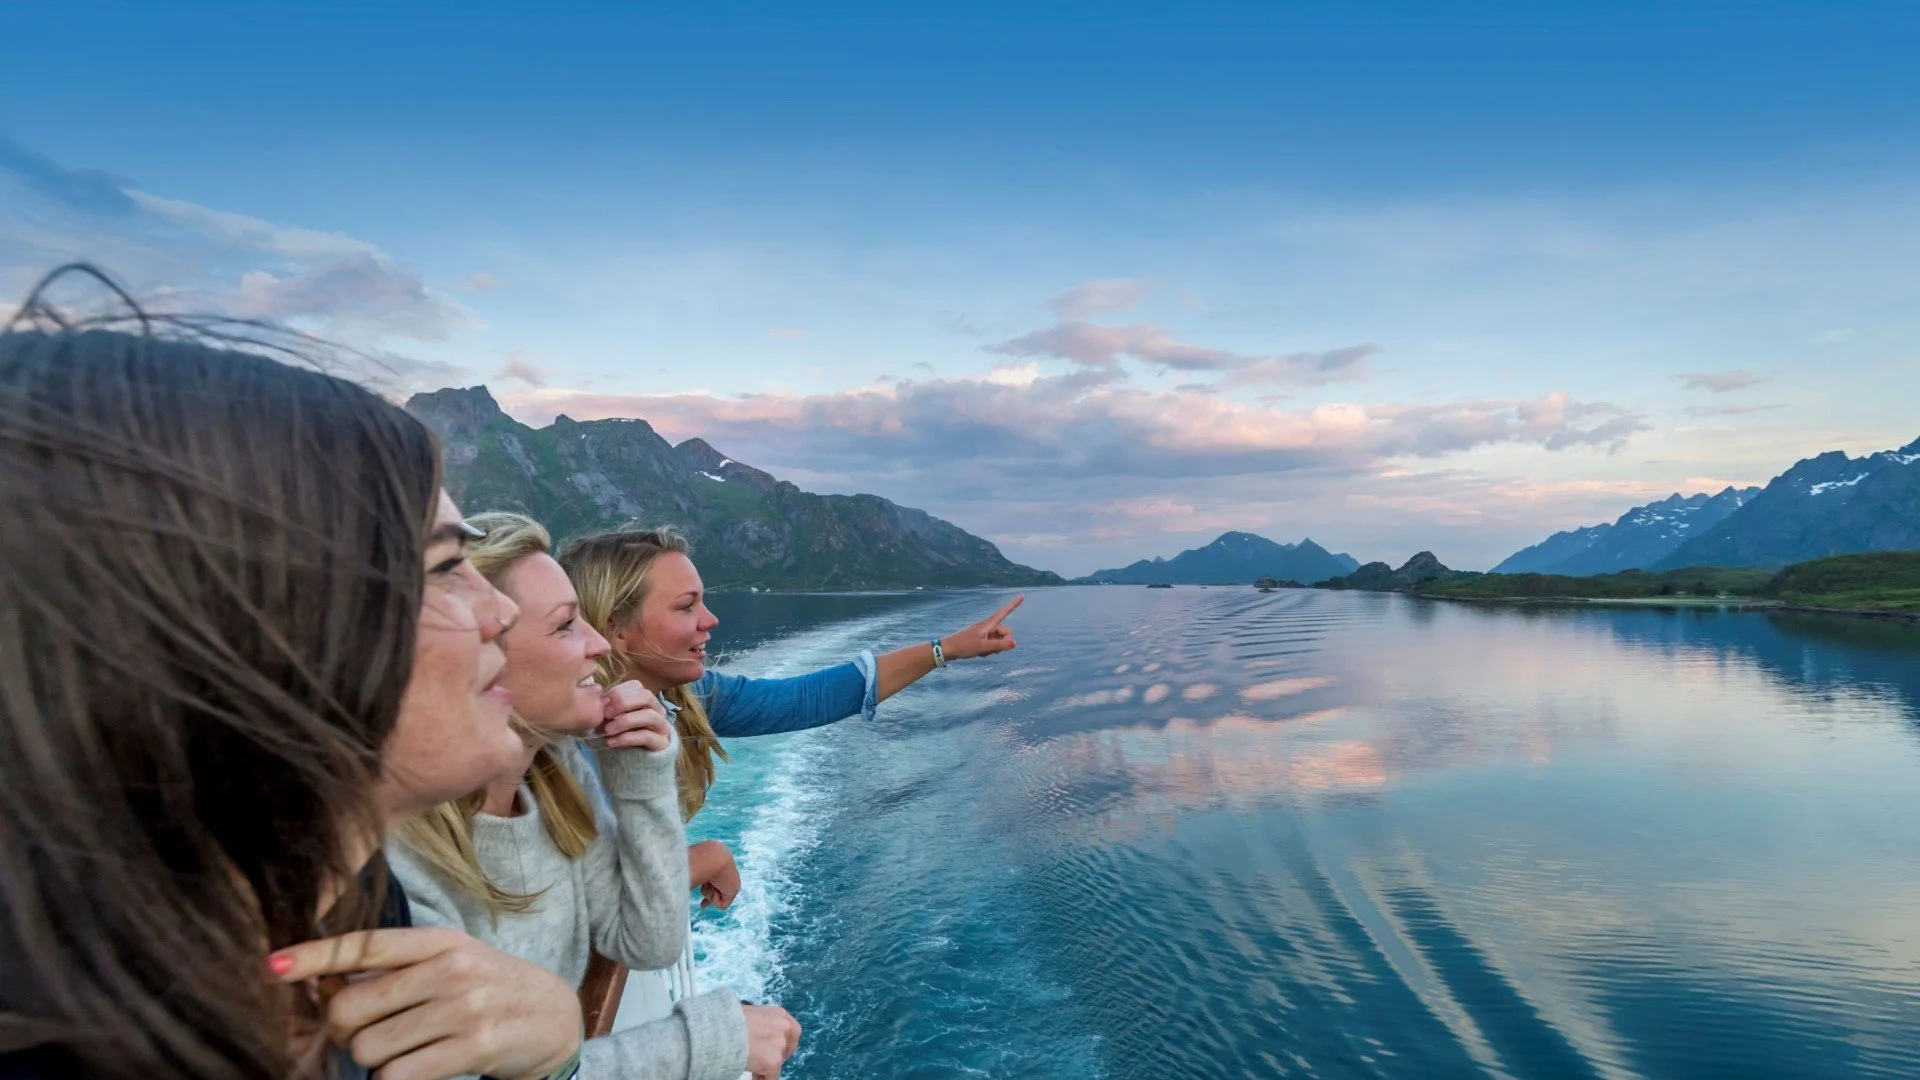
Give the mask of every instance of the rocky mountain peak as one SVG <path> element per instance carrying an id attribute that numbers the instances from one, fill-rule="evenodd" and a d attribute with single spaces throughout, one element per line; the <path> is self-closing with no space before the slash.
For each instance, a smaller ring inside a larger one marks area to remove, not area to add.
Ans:
<path id="1" fill-rule="evenodd" d="M 415 394 L 407 402 L 404 408 L 426 422 L 444 437 L 471 438 L 489 426 L 508 419 L 485 385 L 464 388 L 450 388 Z"/>
<path id="2" fill-rule="evenodd" d="M 1398 573 L 1413 579 L 1420 580 L 1448 572 L 1448 568 L 1443 565 L 1432 551 L 1421 551 L 1412 556 L 1400 569 Z"/>

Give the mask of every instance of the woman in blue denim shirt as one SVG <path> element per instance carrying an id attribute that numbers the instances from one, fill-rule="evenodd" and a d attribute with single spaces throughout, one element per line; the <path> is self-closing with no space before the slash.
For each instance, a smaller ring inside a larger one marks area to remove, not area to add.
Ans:
<path id="1" fill-rule="evenodd" d="M 690 820 L 701 807 L 715 776 L 715 757 L 725 758 L 717 739 L 796 731 L 825 725 L 856 715 L 870 717 L 877 704 L 948 661 L 985 656 L 1013 649 L 1016 641 L 1004 621 L 1021 602 L 1019 596 L 985 619 L 946 637 L 892 651 L 877 658 L 864 651 L 855 660 L 802 676 L 782 679 L 754 679 L 706 670 L 706 644 L 718 620 L 705 605 L 703 585 L 684 538 L 669 529 L 630 529 L 577 538 L 566 545 L 559 558 L 579 593 L 582 616 L 614 645 L 602 676 L 615 682 L 634 678 L 679 709 L 676 721 L 683 743 L 678 779 L 683 813 Z M 708 901 L 731 901 L 731 890 L 723 887 L 706 895 Z"/>

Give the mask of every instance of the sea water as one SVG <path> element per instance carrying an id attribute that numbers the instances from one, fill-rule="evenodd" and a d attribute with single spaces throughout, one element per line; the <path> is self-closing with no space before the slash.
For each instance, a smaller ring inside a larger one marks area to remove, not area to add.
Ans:
<path id="1" fill-rule="evenodd" d="M 703 980 L 791 1008 L 807 1030 L 788 1077 L 1827 1077 L 1920 1076 L 1920 630 L 1870 621 L 1712 610 L 1476 607 L 1369 594 L 1107 587 L 1034 590 L 1014 619 L 1017 651 L 940 670 L 882 705 L 877 720 L 729 743 L 732 758 L 690 834 L 726 840 L 737 854 L 745 887 L 730 912 L 700 914 L 694 936 Z M 715 597 L 723 670 L 786 676 L 949 632 L 994 610 L 1004 593 L 944 593 Z"/>

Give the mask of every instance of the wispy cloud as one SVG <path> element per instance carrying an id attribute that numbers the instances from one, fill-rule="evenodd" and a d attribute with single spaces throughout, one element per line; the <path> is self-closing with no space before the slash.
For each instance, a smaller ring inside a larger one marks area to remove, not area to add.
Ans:
<path id="1" fill-rule="evenodd" d="M 1069 320 L 986 347 L 988 351 L 1004 355 L 1060 359 L 1091 368 L 1117 371 L 1124 356 L 1158 369 L 1226 374 L 1224 385 L 1249 385 L 1265 383 L 1319 384 L 1367 378 L 1366 358 L 1382 350 L 1371 342 L 1318 353 L 1313 352 L 1252 356 L 1178 341 L 1154 324 L 1112 326 Z"/>
<path id="2" fill-rule="evenodd" d="M 264 269 L 245 272 L 236 291 L 224 300 L 232 315 L 285 322 L 305 319 L 362 324 L 416 340 L 443 341 L 452 330 L 472 322 L 466 310 L 448 297 L 428 289 L 417 275 L 371 252 L 357 252 L 311 264 L 305 270 L 282 277 Z"/>
<path id="3" fill-rule="evenodd" d="M 1737 416 L 1760 412 L 1777 410 L 1785 408 L 1785 404 L 1770 404 L 1766 405 L 1743 405 L 1714 407 L 1694 406 L 1686 408 L 1687 415 L 1697 417 L 1712 417 Z"/>
<path id="4" fill-rule="evenodd" d="M 129 181 L 93 170 L 68 168 L 11 141 L 0 139 L 0 289 L 21 289 L 53 265 L 78 259 L 96 261 L 140 292 L 164 295 L 172 303 L 244 317 L 274 319 L 374 346 L 385 337 L 438 342 L 479 321 L 457 300 L 428 286 L 420 276 L 374 244 L 348 235 L 280 224 L 139 190 Z"/>
<path id="5" fill-rule="evenodd" d="M 1152 282 L 1142 278 L 1108 278 L 1090 280 L 1066 290 L 1055 296 L 1049 306 L 1059 320 L 1076 320 L 1103 313 L 1132 309 L 1154 292 Z"/>
<path id="6" fill-rule="evenodd" d="M 1234 354 L 1175 341 L 1159 328 L 1147 323 L 1130 326 L 1098 325 L 1078 320 L 1059 323 L 988 347 L 988 351 L 1022 357 L 1042 356 L 1063 359 L 1087 366 L 1110 368 L 1117 366 L 1122 355 L 1181 370 L 1223 370 L 1244 361 Z"/>
<path id="7" fill-rule="evenodd" d="M 552 376 L 550 371 L 528 362 L 520 351 L 516 350 L 509 354 L 509 362 L 496 372 L 493 377 L 502 380 L 515 381 L 534 389 L 543 389 L 547 387 Z"/>
<path id="8" fill-rule="evenodd" d="M 1366 365 L 1367 358 L 1383 351 L 1377 344 L 1367 343 L 1320 352 L 1298 352 L 1286 355 L 1253 358 L 1231 371 L 1220 384 L 1227 388 L 1265 384 L 1319 384 L 1368 378 L 1370 373 Z"/>
<path id="9" fill-rule="evenodd" d="M 137 206 L 126 190 L 125 180 L 97 170 L 70 168 L 0 135 L 0 171 L 8 174 L 35 194 L 69 209 L 85 213 L 117 216 L 135 213 Z"/>
<path id="10" fill-rule="evenodd" d="M 1769 377 L 1742 370 L 1712 372 L 1686 372 L 1674 376 L 1685 388 L 1704 390 L 1711 393 L 1725 393 L 1752 387 L 1768 381 Z"/>

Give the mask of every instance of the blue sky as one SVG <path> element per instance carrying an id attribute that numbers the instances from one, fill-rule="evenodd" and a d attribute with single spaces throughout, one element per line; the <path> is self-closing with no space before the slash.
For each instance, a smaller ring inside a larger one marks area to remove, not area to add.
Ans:
<path id="1" fill-rule="evenodd" d="M 1810 452 L 1879 450 L 1920 436 L 1920 69 L 1920 14 L 1910 5 L 1441 5 L 973 4 L 955 7 L 527 4 L 94 4 L 14 6 L 0 35 L 0 303 L 56 262 L 89 257 L 166 302 L 279 318 L 397 356 L 411 386 L 485 383 L 522 419 L 634 415 L 819 491 L 872 491 L 947 517 L 1033 564 L 1072 573 L 1177 550 L 1239 527 L 1397 562 L 1420 548 L 1480 569 L 1551 531 L 1610 518 L 1646 498 L 1764 480 Z"/>

